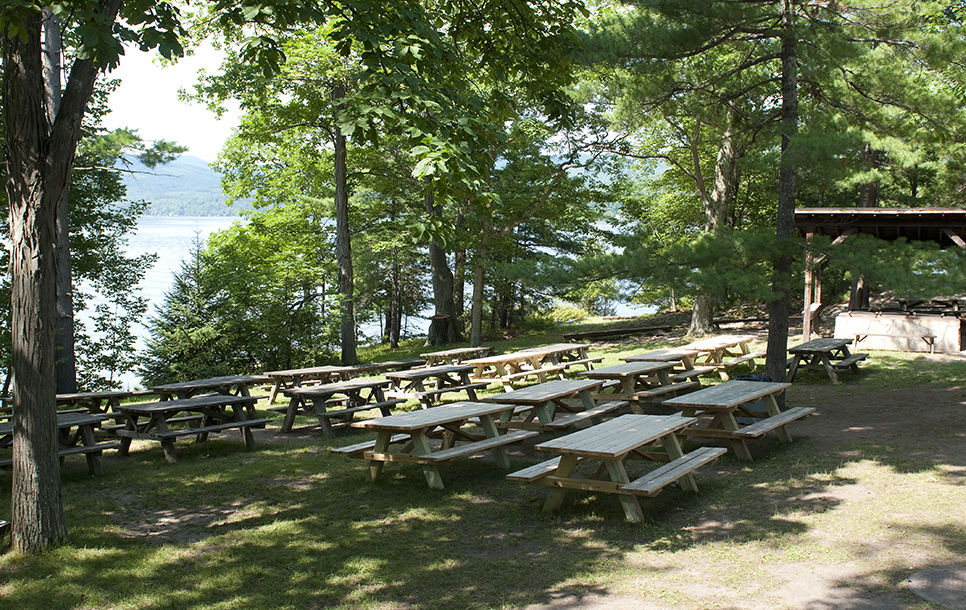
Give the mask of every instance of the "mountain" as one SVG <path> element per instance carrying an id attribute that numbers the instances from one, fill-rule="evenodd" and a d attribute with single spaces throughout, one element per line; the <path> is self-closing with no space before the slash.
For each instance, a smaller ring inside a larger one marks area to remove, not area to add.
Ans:
<path id="1" fill-rule="evenodd" d="M 203 159 L 183 154 L 170 163 L 150 168 L 135 160 L 129 165 L 120 166 L 126 170 L 123 178 L 130 200 L 147 200 L 151 205 L 146 214 L 160 216 L 237 216 L 240 211 L 250 209 L 250 203 L 246 200 L 236 202 L 230 206 L 226 205 L 221 186 L 221 174 L 210 168 Z"/>

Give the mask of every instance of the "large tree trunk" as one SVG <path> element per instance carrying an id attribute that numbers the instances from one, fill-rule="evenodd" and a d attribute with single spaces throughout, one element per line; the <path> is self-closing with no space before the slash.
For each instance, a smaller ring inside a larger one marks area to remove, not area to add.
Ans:
<path id="1" fill-rule="evenodd" d="M 347 168 L 346 139 L 338 125 L 338 111 L 333 112 L 334 167 L 336 232 L 335 249 L 338 271 L 338 290 L 341 305 L 340 320 L 341 360 L 343 365 L 357 364 L 354 306 L 354 288 L 348 208 Z M 345 94 L 344 87 L 334 85 L 331 96 L 334 103 L 338 104 Z"/>
<path id="2" fill-rule="evenodd" d="M 390 305 L 387 317 L 388 336 L 391 348 L 398 348 L 399 344 L 401 322 L 402 318 L 401 314 L 400 295 L 401 290 L 400 285 L 400 266 L 397 259 L 397 252 L 395 247 L 392 252 L 393 257 L 390 274 Z"/>
<path id="3" fill-rule="evenodd" d="M 783 0 L 781 61 L 782 65 L 782 131 L 781 142 L 782 158 L 779 177 L 778 206 L 776 224 L 776 238 L 780 244 L 792 238 L 794 231 L 794 214 L 796 194 L 796 168 L 794 159 L 789 157 L 789 149 L 792 139 L 797 135 L 798 121 L 796 34 L 794 26 L 793 0 Z M 772 278 L 772 299 L 768 304 L 769 321 L 765 372 L 775 381 L 784 381 L 786 373 L 787 345 L 789 321 L 792 259 L 790 250 L 786 250 L 775 263 Z"/>
<path id="4" fill-rule="evenodd" d="M 54 250 L 56 205 L 67 186 L 86 105 L 92 92 L 97 70 L 91 58 L 75 60 L 59 111 L 52 126 L 45 115 L 41 39 L 41 14 L 24 18 L 25 36 L 3 38 L 3 99 L 10 101 L 3 106 L 11 244 L 11 322 L 14 384 L 12 506 L 12 539 L 15 550 L 35 553 L 66 538 L 66 526 L 62 507 L 56 423 L 56 401 L 54 384 L 54 341 L 56 304 Z M 103 0 L 98 8 L 99 17 L 111 24 L 116 18 L 122 0 Z"/>
<path id="5" fill-rule="evenodd" d="M 64 188 L 57 202 L 55 228 L 56 232 L 55 263 L 56 282 L 55 381 L 57 393 L 73 393 L 77 391 L 76 374 L 76 361 L 74 347 L 74 321 L 69 222 L 68 190 Z M 62 94 L 61 69 L 61 50 L 60 19 L 48 9 L 44 9 L 43 36 L 44 42 L 43 57 L 44 88 L 48 125 L 52 126 L 60 109 Z"/>
<path id="6" fill-rule="evenodd" d="M 706 221 L 705 231 L 712 233 L 718 233 L 729 225 L 730 209 L 736 190 L 736 178 L 737 156 L 734 142 L 733 119 L 733 112 L 729 109 L 727 113 L 727 124 L 720 140 L 714 173 L 712 189 L 708 192 L 705 185 L 700 166 L 697 147 L 698 129 L 695 134 L 695 141 L 692 145 L 693 162 Z M 687 333 L 693 335 L 704 335 L 713 331 L 714 300 L 711 295 L 701 293 L 695 296 L 690 327 Z"/>
<path id="7" fill-rule="evenodd" d="M 435 239 L 430 242 L 429 248 L 434 305 L 435 311 L 428 332 L 426 345 L 443 345 L 457 342 L 462 339 L 458 327 L 457 314 L 454 308 L 454 276 L 448 265 L 445 252 Z M 431 192 L 426 195 L 424 202 L 427 212 L 433 215 L 439 215 L 439 209 Z"/>

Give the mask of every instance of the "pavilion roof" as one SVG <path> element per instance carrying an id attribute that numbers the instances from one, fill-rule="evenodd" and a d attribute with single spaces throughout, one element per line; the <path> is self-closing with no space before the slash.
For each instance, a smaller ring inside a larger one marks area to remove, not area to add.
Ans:
<path id="1" fill-rule="evenodd" d="M 868 234 L 889 241 L 902 237 L 911 240 L 938 242 L 942 247 L 956 245 L 966 248 L 966 209 L 958 208 L 800 208 L 795 210 L 795 226 L 800 235 L 821 234 L 834 238 L 851 234 Z"/>

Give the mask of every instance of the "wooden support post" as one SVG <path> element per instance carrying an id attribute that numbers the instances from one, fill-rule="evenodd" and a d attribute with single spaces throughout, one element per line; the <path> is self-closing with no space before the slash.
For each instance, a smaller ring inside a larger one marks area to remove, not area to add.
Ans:
<path id="1" fill-rule="evenodd" d="M 813 290 L 813 274 L 814 258 L 811 247 L 812 243 L 813 233 L 808 233 L 806 236 L 806 249 L 804 265 L 805 280 L 804 295 L 803 318 L 803 341 L 809 341 L 811 336 L 812 328 L 811 320 L 812 316 Z"/>

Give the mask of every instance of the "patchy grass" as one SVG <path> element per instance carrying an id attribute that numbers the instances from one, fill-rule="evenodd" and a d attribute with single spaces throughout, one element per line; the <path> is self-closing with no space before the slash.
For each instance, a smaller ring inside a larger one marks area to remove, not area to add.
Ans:
<path id="1" fill-rule="evenodd" d="M 928 608 L 902 585 L 905 578 L 921 566 L 962 564 L 966 539 L 960 516 L 966 501 L 966 430 L 962 428 L 966 364 L 959 359 L 876 352 L 855 376 L 833 386 L 821 372 L 809 372 L 789 391 L 789 404 L 819 406 L 819 415 L 789 427 L 797 441 L 787 447 L 770 438 L 752 445 L 755 462 L 739 463 L 729 455 L 697 472 L 700 493 L 692 496 L 675 487 L 642 502 L 646 522 L 628 525 L 614 496 L 574 492 L 555 516 L 540 512 L 547 488 L 509 482 L 489 459 L 462 459 L 442 470 L 446 490 L 428 489 L 418 466 L 389 463 L 380 482 L 367 482 L 365 463 L 328 454 L 327 446 L 364 441 L 368 435 L 345 429 L 331 444 L 311 430 L 280 438 L 276 425 L 259 434 L 257 451 L 246 453 L 237 433 L 215 436 L 207 444 L 178 443 L 179 463 L 167 465 L 157 444 L 136 443 L 130 458 L 104 457 L 104 477 L 89 478 L 83 458 L 67 459 L 62 479 L 71 543 L 39 556 L 0 555 L 0 605 L 12 607 L 362 607 L 514 607 L 568 600 L 617 599 L 642 607 L 912 607 Z M 619 356 L 679 342 L 677 336 L 651 341 L 596 344 L 590 352 L 616 364 Z M 496 345 L 500 350 L 560 341 L 545 334 Z M 526 446 L 512 453 L 515 467 L 540 458 Z M 9 513 L 9 497 L 0 498 L 0 515 Z M 9 490 L 10 472 L 1 472 L 0 485 Z"/>

